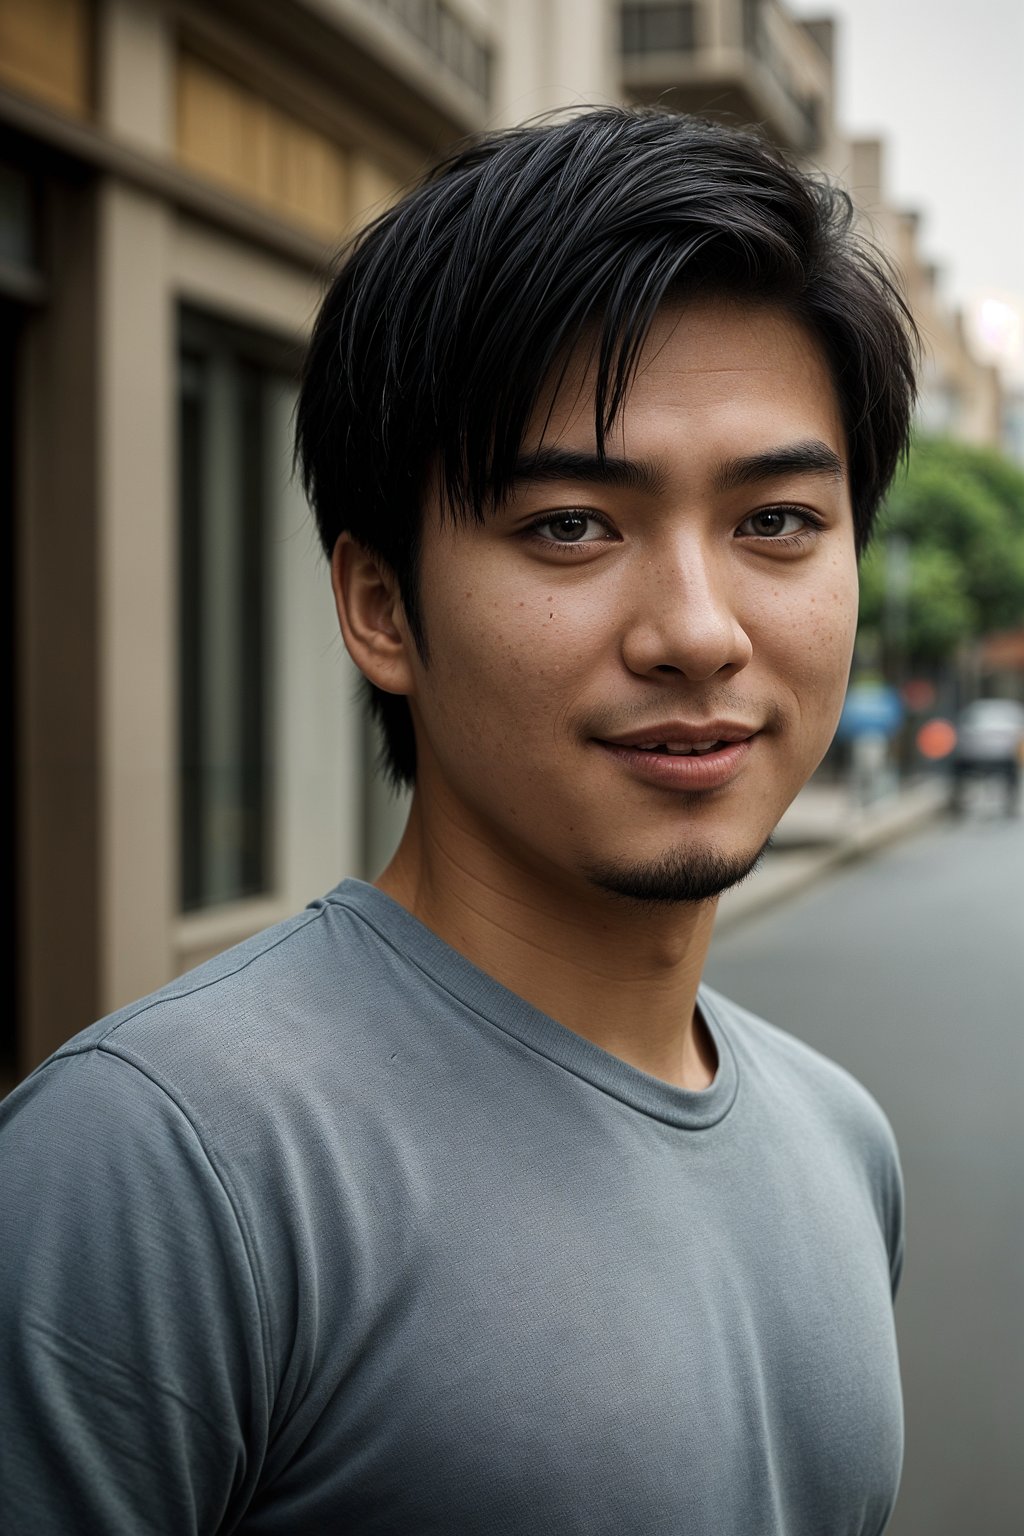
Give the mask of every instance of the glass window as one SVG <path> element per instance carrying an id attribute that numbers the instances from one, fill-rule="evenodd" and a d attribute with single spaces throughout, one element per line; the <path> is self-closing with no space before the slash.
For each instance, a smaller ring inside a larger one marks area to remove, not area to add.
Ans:
<path id="1" fill-rule="evenodd" d="M 626 5 L 622 12 L 622 44 L 625 55 L 643 55 L 663 52 L 690 52 L 696 47 L 695 3 L 654 3 Z"/>
<path id="2" fill-rule="evenodd" d="M 181 318 L 179 379 L 180 581 L 179 593 L 180 683 L 179 703 L 181 907 L 190 910 L 264 893 L 274 881 L 270 648 L 272 621 L 268 554 L 271 514 L 267 487 L 276 484 L 263 461 L 269 416 L 279 395 L 292 387 L 286 370 L 268 363 L 259 343 L 187 310 Z"/>
<path id="3" fill-rule="evenodd" d="M 0 264 L 20 269 L 34 270 L 34 226 L 32 188 L 28 176 L 21 170 L 0 162 Z"/>

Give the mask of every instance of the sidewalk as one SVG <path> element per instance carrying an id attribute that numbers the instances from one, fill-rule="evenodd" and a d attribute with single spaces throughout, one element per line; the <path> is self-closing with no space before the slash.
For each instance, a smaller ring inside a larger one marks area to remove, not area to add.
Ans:
<path id="1" fill-rule="evenodd" d="M 726 892 L 720 899 L 715 932 L 719 932 L 788 898 L 842 864 L 861 858 L 924 825 L 948 804 L 948 786 L 939 776 L 914 783 L 864 808 L 852 807 L 845 787 L 811 782 L 796 799 L 776 829 L 772 847 L 759 870 L 744 883 Z"/>

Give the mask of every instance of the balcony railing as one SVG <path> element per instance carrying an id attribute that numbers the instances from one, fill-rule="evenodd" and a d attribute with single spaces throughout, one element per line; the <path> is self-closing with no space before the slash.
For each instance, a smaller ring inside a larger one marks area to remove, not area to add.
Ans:
<path id="1" fill-rule="evenodd" d="M 732 116 L 747 109 L 756 119 L 780 117 L 774 128 L 788 145 L 809 154 L 821 143 L 823 103 L 819 94 L 805 88 L 798 63 L 808 43 L 794 18 L 775 0 L 722 0 L 717 21 L 709 15 L 710 0 L 624 0 L 620 10 L 622 55 L 627 73 L 644 89 L 672 84 L 671 75 L 676 69 L 681 77 L 674 82 L 693 110 L 715 111 L 711 98 Z M 713 42 L 713 35 L 724 29 L 725 36 L 735 36 L 745 63 L 722 62 L 733 47 Z M 753 76 L 770 77 L 776 102 L 768 103 Z M 658 60 L 664 57 L 666 78 L 658 81 Z M 700 100 L 700 84 L 707 86 L 708 104 Z M 779 95 L 786 104 L 779 114 Z"/>
<path id="2" fill-rule="evenodd" d="M 493 53 L 466 24 L 460 14 L 443 0 L 362 0 L 370 9 L 385 15 L 417 42 L 443 70 L 469 89 L 486 105 L 490 99 Z"/>
<path id="3" fill-rule="evenodd" d="M 821 138 L 821 102 L 818 97 L 800 90 L 795 81 L 782 45 L 768 18 L 771 0 L 743 0 L 743 34 L 744 46 L 769 72 L 800 122 L 799 147 L 808 153 L 819 145 Z M 794 25 L 787 16 L 789 24 Z"/>

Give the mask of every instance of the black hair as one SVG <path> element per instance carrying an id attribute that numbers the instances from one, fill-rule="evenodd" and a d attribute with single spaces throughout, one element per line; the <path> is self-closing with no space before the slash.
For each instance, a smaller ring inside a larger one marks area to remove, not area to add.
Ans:
<path id="1" fill-rule="evenodd" d="M 829 361 L 845 425 L 857 548 L 865 547 L 876 511 L 907 444 L 914 398 L 917 330 L 885 259 L 858 236 L 849 195 L 821 178 L 806 175 L 759 135 L 656 108 L 599 108 L 571 118 L 484 135 L 455 149 L 411 192 L 359 234 L 345 253 L 318 316 L 304 368 L 297 415 L 296 455 L 326 553 L 345 530 L 394 571 L 415 641 L 427 655 L 416 577 L 422 504 L 432 474 L 438 477 L 443 505 L 454 517 L 478 517 L 508 490 L 525 431 L 543 386 L 596 327 L 595 431 L 599 454 L 629 388 L 648 329 L 663 303 L 708 293 L 781 304 L 815 334 Z M 370 687 L 370 703 L 384 730 L 386 769 L 396 783 L 414 782 L 415 740 L 407 701 Z"/>

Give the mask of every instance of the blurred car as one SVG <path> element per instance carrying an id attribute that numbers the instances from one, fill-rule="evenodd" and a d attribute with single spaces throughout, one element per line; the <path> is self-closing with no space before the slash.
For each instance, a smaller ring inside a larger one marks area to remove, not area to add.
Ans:
<path id="1" fill-rule="evenodd" d="M 974 776 L 999 776 L 1005 780 L 1008 813 L 1018 809 L 1024 756 L 1024 706 L 1007 699 L 979 699 L 966 706 L 957 722 L 957 739 L 951 763 L 953 809 L 962 810 L 967 781 Z"/>

